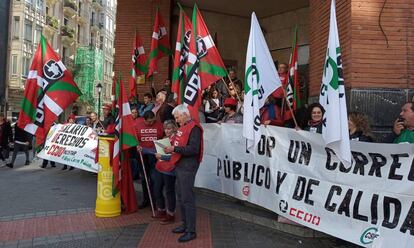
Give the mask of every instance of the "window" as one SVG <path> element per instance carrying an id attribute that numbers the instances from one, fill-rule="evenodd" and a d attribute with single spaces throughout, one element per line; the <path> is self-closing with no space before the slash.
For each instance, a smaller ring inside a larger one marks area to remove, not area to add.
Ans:
<path id="1" fill-rule="evenodd" d="M 13 37 L 19 39 L 20 33 L 20 16 L 14 16 L 14 22 L 13 33 L 14 31 Z"/>
<path id="2" fill-rule="evenodd" d="M 36 4 L 37 9 L 39 10 L 43 10 L 43 0 L 36 0 L 37 3 Z"/>
<path id="3" fill-rule="evenodd" d="M 26 20 L 25 23 L 25 30 L 24 39 L 28 41 L 32 41 L 32 22 Z"/>
<path id="4" fill-rule="evenodd" d="M 38 25 L 36 25 L 34 40 L 34 43 L 37 43 L 35 44 L 39 43 L 41 34 L 42 32 L 42 27 Z"/>
<path id="5" fill-rule="evenodd" d="M 26 3 L 30 5 L 34 4 L 33 3 L 33 0 L 26 0 Z"/>
<path id="6" fill-rule="evenodd" d="M 28 73 L 29 71 L 30 63 L 30 59 L 26 57 L 23 58 L 22 72 L 22 76 L 25 78 L 27 78 Z"/>
<path id="7" fill-rule="evenodd" d="M 16 76 L 17 74 L 17 62 L 18 56 L 16 55 L 12 55 L 12 66 L 11 71 L 13 76 Z"/>
<path id="8" fill-rule="evenodd" d="M 46 6 L 46 14 L 49 15 L 49 8 L 50 7 Z"/>
<path id="9" fill-rule="evenodd" d="M 68 19 L 64 18 L 64 25 L 67 26 L 68 24 Z"/>

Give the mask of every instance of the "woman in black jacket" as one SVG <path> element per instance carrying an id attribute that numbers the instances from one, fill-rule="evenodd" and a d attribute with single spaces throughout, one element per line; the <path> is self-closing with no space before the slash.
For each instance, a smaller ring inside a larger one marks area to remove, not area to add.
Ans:
<path id="1" fill-rule="evenodd" d="M 13 142 L 13 137 L 11 125 L 5 118 L 4 114 L 0 112 L 0 159 L 4 162 L 9 156 L 9 143 Z"/>
<path id="2" fill-rule="evenodd" d="M 312 103 L 308 108 L 308 125 L 303 129 L 314 133 L 322 133 L 323 123 L 322 124 L 323 118 L 323 114 L 324 116 L 325 111 L 322 105 L 318 103 Z"/>
<path id="3" fill-rule="evenodd" d="M 348 116 L 348 126 L 349 130 L 350 140 L 362 141 L 367 142 L 373 142 L 373 140 L 371 130 L 367 116 L 361 113 L 355 112 L 351 112 Z"/>

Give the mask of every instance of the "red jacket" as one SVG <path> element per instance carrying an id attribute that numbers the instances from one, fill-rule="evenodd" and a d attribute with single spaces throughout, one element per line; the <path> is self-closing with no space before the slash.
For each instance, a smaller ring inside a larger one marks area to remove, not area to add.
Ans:
<path id="1" fill-rule="evenodd" d="M 269 125 L 280 126 L 284 126 L 284 121 L 281 114 L 281 109 L 278 105 L 274 104 L 268 105 L 269 104 L 265 104 L 260 110 L 261 118 L 261 122 L 263 125 L 266 120 L 270 120 L 271 121 Z M 274 118 L 270 118 L 269 114 L 269 108 L 273 108 L 274 114 Z"/>

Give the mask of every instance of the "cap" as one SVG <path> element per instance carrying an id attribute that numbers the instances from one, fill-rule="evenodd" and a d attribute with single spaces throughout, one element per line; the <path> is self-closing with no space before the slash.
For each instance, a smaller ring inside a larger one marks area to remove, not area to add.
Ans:
<path id="1" fill-rule="evenodd" d="M 224 106 L 228 105 L 237 106 L 237 101 L 233 98 L 226 98 L 224 102 Z"/>
<path id="2" fill-rule="evenodd" d="M 112 109 L 112 105 L 108 103 L 109 104 L 104 104 L 102 108 L 105 109 L 110 109 L 108 110 Z"/>

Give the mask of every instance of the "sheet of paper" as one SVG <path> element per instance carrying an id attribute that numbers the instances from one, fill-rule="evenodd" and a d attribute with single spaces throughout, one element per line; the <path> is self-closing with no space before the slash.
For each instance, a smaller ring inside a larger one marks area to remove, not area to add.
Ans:
<path id="1" fill-rule="evenodd" d="M 162 154 L 160 155 L 165 155 L 166 153 L 164 152 L 164 148 L 170 146 L 171 146 L 170 139 L 168 138 L 164 138 L 164 139 L 153 141 L 154 142 L 157 153 Z"/>

